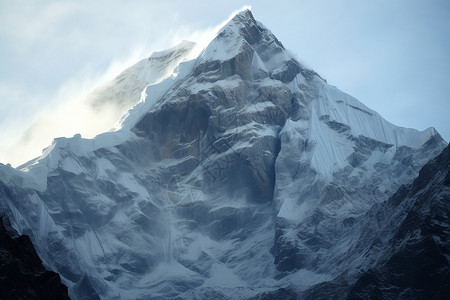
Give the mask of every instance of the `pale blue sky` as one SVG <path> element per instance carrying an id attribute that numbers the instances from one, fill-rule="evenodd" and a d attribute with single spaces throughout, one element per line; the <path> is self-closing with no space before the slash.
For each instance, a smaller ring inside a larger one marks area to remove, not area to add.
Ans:
<path id="1" fill-rule="evenodd" d="M 250 4 L 255 18 L 265 24 L 300 61 L 316 71 L 331 84 L 352 95 L 396 125 L 423 130 L 433 125 L 446 140 L 450 140 L 450 127 L 447 120 L 450 110 L 450 7 L 450 1 L 393 0 L 363 1 L 356 0 L 235 1 L 135 1 L 50 1 L 0 0 L 0 162 L 16 161 L 8 153 L 29 126 L 55 111 L 66 101 L 71 101 L 121 69 L 156 50 L 162 50 L 181 40 L 199 36 L 204 30 L 214 27 L 227 18 L 231 12 Z M 51 142 L 46 136 L 30 156 L 34 155 Z"/>

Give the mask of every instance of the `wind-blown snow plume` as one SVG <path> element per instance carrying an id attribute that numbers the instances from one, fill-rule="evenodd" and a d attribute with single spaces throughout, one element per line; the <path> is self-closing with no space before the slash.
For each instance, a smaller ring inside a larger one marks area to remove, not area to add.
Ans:
<path id="1" fill-rule="evenodd" d="M 119 98 L 114 101 L 103 101 L 102 105 L 98 105 L 100 99 L 91 99 L 98 97 L 98 90 L 105 90 L 115 84 L 114 78 L 118 77 L 121 71 L 150 52 L 148 45 L 137 45 L 126 58 L 111 61 L 106 71 L 96 71 L 88 66 L 59 87 L 55 94 L 43 95 L 17 91 L 12 94 L 10 86 L 0 87 L 0 97 L 8 100 L 11 105 L 23 102 L 29 106 L 32 98 L 36 98 L 34 108 L 24 107 L 22 113 L 18 113 L 17 107 L 11 113 L 10 119 L 6 116 L 1 124 L 5 124 L 0 142 L 0 162 L 7 163 L 17 166 L 41 154 L 42 149 L 49 145 L 54 137 L 69 137 L 79 133 L 84 137 L 91 138 L 100 133 L 112 129 L 122 114 L 140 100 L 140 91 L 148 84 L 155 84 L 171 74 L 173 68 L 164 67 L 164 72 L 156 72 L 144 83 L 134 88 L 140 88 L 139 95 L 126 95 L 134 99 L 126 99 L 125 103 L 120 103 L 125 95 L 118 96 L 119 92 L 108 96 Z M 172 33 L 169 43 L 176 46 L 186 39 L 195 42 L 195 47 L 188 52 L 183 54 L 182 60 L 194 59 L 205 48 L 223 26 L 238 12 L 251 7 L 245 6 L 235 11 L 224 21 L 216 26 L 200 30 L 185 26 Z M 71 7 L 50 6 L 46 11 L 45 15 L 50 14 L 56 16 L 62 13 L 70 13 Z M 173 67 L 181 61 L 175 59 Z M 157 40 L 154 45 L 160 44 Z M 30 31 L 28 35 L 34 35 Z"/>

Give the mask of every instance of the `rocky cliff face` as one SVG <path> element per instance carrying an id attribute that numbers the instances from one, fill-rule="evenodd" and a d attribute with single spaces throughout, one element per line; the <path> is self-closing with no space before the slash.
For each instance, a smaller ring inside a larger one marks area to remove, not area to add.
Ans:
<path id="1" fill-rule="evenodd" d="M 359 231 L 357 237 L 358 241 L 347 255 L 347 262 L 349 266 L 349 272 L 341 275 L 331 281 L 322 283 L 304 292 L 302 296 L 308 299 L 327 298 L 346 299 L 355 299 L 378 298 L 387 299 L 398 298 L 445 299 L 450 290 L 449 235 L 450 166 L 450 147 L 447 147 L 440 155 L 433 159 L 421 169 L 418 176 L 412 183 L 403 186 L 385 202 L 373 206 L 366 214 L 355 220 Z"/>
<path id="2" fill-rule="evenodd" d="M 11 190 L 0 203 L 13 217 L 13 224 L 20 232 L 29 234 L 44 262 L 62 275 L 74 299 L 96 294 L 105 299 L 186 298 L 283 298 L 310 293 L 320 286 L 341 286 L 342 294 L 365 272 L 374 267 L 385 252 L 368 259 L 362 254 L 378 233 L 365 224 L 367 215 L 386 201 L 401 185 L 411 182 L 425 163 L 439 153 L 447 144 L 432 127 L 422 132 L 393 125 L 352 97 L 327 84 L 319 75 L 298 63 L 268 29 L 254 19 L 249 10 L 236 15 L 196 59 L 177 57 L 177 65 L 172 74 L 146 87 L 139 102 L 122 119 L 120 129 L 100 135 L 93 139 L 59 138 L 36 159 L 16 169 L 0 165 L 0 178 Z"/>
<path id="3" fill-rule="evenodd" d="M 67 287 L 61 284 L 60 276 L 56 273 L 45 270 L 28 236 L 20 235 L 12 228 L 7 215 L 0 215 L 0 299 L 9 299 L 69 299 L 68 294 Z"/>
<path id="4" fill-rule="evenodd" d="M 412 184 L 402 187 L 386 202 L 370 211 L 371 220 L 377 219 L 376 225 L 373 221 L 366 225 L 367 229 L 380 232 L 366 253 L 376 257 L 376 262 L 371 268 L 361 275 L 350 291 L 349 298 L 366 298 L 371 295 L 378 295 L 383 298 L 394 298 L 400 295 L 406 298 L 445 299 L 450 293 L 450 225 L 449 221 L 450 211 L 450 147 L 447 147 L 441 154 L 422 168 L 418 176 Z M 383 249 L 384 256 L 375 255 L 376 249 Z"/>

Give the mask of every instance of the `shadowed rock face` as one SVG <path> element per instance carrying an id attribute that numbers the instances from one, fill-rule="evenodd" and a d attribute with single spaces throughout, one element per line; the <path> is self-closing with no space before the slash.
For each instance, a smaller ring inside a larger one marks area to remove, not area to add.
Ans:
<path id="1" fill-rule="evenodd" d="M 144 136 L 152 141 L 155 145 L 155 155 L 158 159 L 181 158 L 190 155 L 198 157 L 200 152 L 199 143 L 202 137 L 201 134 L 208 130 L 209 120 L 211 113 L 210 109 L 205 102 L 201 102 L 196 99 L 185 101 L 179 104 L 170 104 L 166 105 L 156 112 L 146 115 L 137 125 L 135 129 L 138 135 Z"/>
<path id="2" fill-rule="evenodd" d="M 409 183 L 427 161 L 438 154 L 447 145 L 432 128 L 422 132 L 394 126 L 350 96 L 329 85 L 313 71 L 307 69 L 290 56 L 272 33 L 245 11 L 235 16 L 196 59 L 171 66 L 175 72 L 160 83 L 148 86 L 142 94 L 146 97 L 131 110 L 121 130 L 104 134 L 90 140 L 79 137 L 57 139 L 43 156 L 25 165 L 26 173 L 0 165 L 0 179 L 10 188 L 0 203 L 15 219 L 13 223 L 20 233 L 28 233 L 42 259 L 70 284 L 70 295 L 77 300 L 99 296 L 105 299 L 230 299 L 278 299 L 321 296 L 346 296 L 352 284 L 365 272 L 374 267 L 387 252 L 377 230 L 384 216 L 376 212 L 401 185 Z M 170 64 L 182 60 L 176 50 L 167 52 Z M 44 188 L 32 184 L 36 178 L 47 180 Z M 393 221 L 398 215 L 398 210 L 391 209 Z M 124 81 L 132 80 L 124 73 Z"/>
<path id="3" fill-rule="evenodd" d="M 401 187 L 390 199 L 383 203 L 375 206 L 364 216 L 355 222 L 360 223 L 361 231 L 361 236 L 353 251 L 358 251 L 358 255 L 352 255 L 350 264 L 363 272 L 357 273 L 356 280 L 347 275 L 342 275 L 333 280 L 314 287 L 303 293 L 302 296 L 307 299 L 327 298 L 331 297 L 353 299 L 361 299 L 376 298 L 383 299 L 406 298 L 433 299 L 445 299 L 450 291 L 450 263 L 448 258 L 450 254 L 450 231 L 448 219 L 450 215 L 450 145 L 441 154 L 427 164 L 420 170 L 419 175 L 411 184 Z"/>
<path id="4" fill-rule="evenodd" d="M 386 246 L 390 250 L 387 256 L 382 258 L 370 269 L 362 275 L 351 288 L 348 298 L 366 298 L 372 295 L 376 295 L 382 298 L 394 298 L 400 296 L 405 298 L 444 299 L 450 294 L 450 225 L 448 221 L 450 216 L 450 145 L 438 156 L 422 168 L 417 179 L 409 186 L 401 189 L 388 200 L 379 210 L 378 216 L 382 210 L 401 210 L 397 214 L 402 215 L 401 220 L 392 232 L 392 238 Z"/>
<path id="5" fill-rule="evenodd" d="M 28 236 L 24 235 L 18 235 L 16 231 L 12 228 L 6 215 L 0 215 L 0 299 L 9 299 L 69 299 L 68 294 L 67 287 L 61 283 L 60 277 L 57 273 L 45 270 Z"/>
<path id="6" fill-rule="evenodd" d="M 193 70 L 193 74 L 173 92 L 167 95 L 167 101 L 157 109 L 146 114 L 137 124 L 134 129 L 137 135 L 147 138 L 152 142 L 152 157 L 159 161 L 166 159 L 179 159 L 191 157 L 196 164 L 181 164 L 176 174 L 190 174 L 199 166 L 203 175 L 202 189 L 213 193 L 218 190 L 232 191 L 232 198 L 238 195 L 249 202 L 266 203 L 272 200 L 275 181 L 274 163 L 280 148 L 280 141 L 277 135 L 288 117 L 296 113 L 293 104 L 291 91 L 284 86 L 261 86 L 257 78 L 259 70 L 252 67 L 254 56 L 265 55 L 267 51 L 281 53 L 285 48 L 275 39 L 270 48 L 264 48 L 262 44 L 274 37 L 265 29 L 257 25 L 252 15 L 248 13 L 245 17 L 237 16 L 235 22 L 238 26 L 237 36 L 232 29 L 224 29 L 215 39 L 219 42 L 228 42 L 232 39 L 237 46 L 236 54 L 229 58 L 201 60 Z M 266 108 L 251 111 L 247 108 L 259 103 L 269 103 Z M 298 68 L 291 80 L 302 70 L 296 61 Z M 220 158 L 210 162 L 210 156 L 219 156 Z M 243 141 L 248 141 L 248 145 L 239 148 Z M 268 134 L 257 133 L 269 128 Z M 262 49 L 260 54 L 255 48 Z"/>

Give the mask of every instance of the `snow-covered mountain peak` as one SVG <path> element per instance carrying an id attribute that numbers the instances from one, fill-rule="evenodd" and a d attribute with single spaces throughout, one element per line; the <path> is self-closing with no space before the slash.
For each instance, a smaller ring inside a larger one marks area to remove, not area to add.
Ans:
<path id="1" fill-rule="evenodd" d="M 57 168 L 81 172 L 76 163 L 67 163 L 67 156 L 88 156 L 98 149 L 115 146 L 135 137 L 135 133 L 145 116 L 157 112 L 171 103 L 175 105 L 185 100 L 185 105 L 193 105 L 189 99 L 193 95 L 216 92 L 219 88 L 226 93 L 237 90 L 244 93 L 237 102 L 227 103 L 220 99 L 214 98 L 208 102 L 209 110 L 228 109 L 227 114 L 237 114 L 238 119 L 245 113 L 251 112 L 252 118 L 260 118 L 257 122 L 245 124 L 236 128 L 261 126 L 273 123 L 266 115 L 272 105 L 281 115 L 271 130 L 296 139 L 308 146 L 300 153 L 299 162 L 306 163 L 320 176 L 330 182 L 336 172 L 355 167 L 355 158 L 363 169 L 373 169 L 380 159 L 387 162 L 394 157 L 398 147 L 417 149 L 434 136 L 441 137 L 433 128 L 422 132 L 412 129 L 398 127 L 384 120 L 380 115 L 357 100 L 328 84 L 313 71 L 305 68 L 292 57 L 274 35 L 263 25 L 255 20 L 250 10 L 243 10 L 235 15 L 200 54 L 197 58 L 192 59 L 190 55 L 196 44 L 187 40 L 167 50 L 155 52 L 148 58 L 137 63 L 123 72 L 107 86 L 96 91 L 93 103 L 97 105 L 110 101 L 121 103 L 137 103 L 123 115 L 114 131 L 102 134 L 93 139 L 69 138 L 56 139 L 51 146 L 44 150 L 42 155 L 18 168 L 24 171 L 37 174 L 40 190 L 45 190 L 45 175 Z M 368 140 L 363 143 L 370 148 L 371 157 L 366 155 L 362 161 L 360 155 L 353 156 L 362 138 Z M 254 87 L 248 89 L 250 82 Z"/>
<path id="2" fill-rule="evenodd" d="M 98 106 L 109 102 L 135 105 L 122 117 L 117 129 L 88 140 L 79 136 L 55 139 L 40 157 L 22 166 L 20 171 L 0 164 L 0 179 L 10 191 L 2 193 L 6 200 L 0 203 L 10 214 L 18 231 L 30 234 L 44 262 L 62 275 L 74 298 L 98 294 L 105 299 L 177 298 L 259 298 L 274 290 L 294 286 L 297 293 L 348 271 L 348 261 L 339 258 L 357 246 L 358 221 L 374 206 L 383 202 L 403 184 L 410 182 L 425 163 L 447 145 L 432 128 L 422 132 L 395 126 L 357 100 L 325 82 L 317 73 L 304 67 L 291 56 L 273 34 L 245 10 L 235 15 L 197 57 L 192 57 L 193 43 L 185 42 L 169 50 L 157 52 L 127 69 L 107 86 L 97 91 Z"/>
<path id="3" fill-rule="evenodd" d="M 304 67 L 289 54 L 278 39 L 261 23 L 255 20 L 250 10 L 245 10 L 238 13 L 219 31 L 217 35 L 199 56 L 197 64 L 198 64 L 201 72 L 208 69 L 208 66 L 214 61 L 228 61 L 236 59 L 242 67 L 242 70 L 236 70 L 240 76 L 247 77 L 251 75 L 247 70 L 255 69 L 270 75 L 269 77 L 286 82 L 292 81 L 298 73 L 309 78 L 313 75 L 317 75 L 314 71 L 308 70 Z M 253 74 L 253 78 L 257 74 Z"/>

